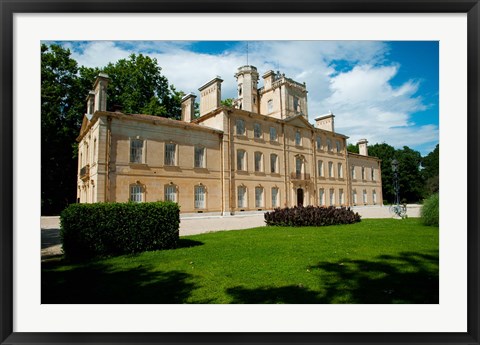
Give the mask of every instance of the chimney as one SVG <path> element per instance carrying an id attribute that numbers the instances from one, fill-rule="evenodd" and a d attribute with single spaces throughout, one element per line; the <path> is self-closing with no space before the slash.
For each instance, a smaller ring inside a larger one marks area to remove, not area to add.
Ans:
<path id="1" fill-rule="evenodd" d="M 221 106 L 221 83 L 224 81 L 218 76 L 216 77 L 199 88 L 200 94 L 200 116 L 202 116 L 217 108 Z"/>
<path id="2" fill-rule="evenodd" d="M 271 88 L 273 83 L 275 79 L 275 72 L 272 70 L 268 70 L 270 71 L 265 72 L 262 77 L 264 80 L 264 88 L 265 90 L 269 90 Z"/>
<path id="3" fill-rule="evenodd" d="M 94 87 L 95 99 L 93 112 L 98 111 L 106 111 L 107 99 L 107 87 L 110 80 L 109 76 L 107 74 L 103 73 L 99 73 L 99 74 L 94 84 Z"/>
<path id="4" fill-rule="evenodd" d="M 91 90 L 87 96 L 86 100 L 87 104 L 87 114 L 93 114 L 94 112 L 95 93 L 96 92 L 92 91 Z"/>
<path id="5" fill-rule="evenodd" d="M 317 128 L 332 132 L 334 132 L 334 117 L 333 113 L 330 112 L 329 114 L 325 115 L 315 118 Z"/>
<path id="6" fill-rule="evenodd" d="M 368 149 L 367 145 L 368 141 L 365 139 L 360 139 L 357 144 L 358 144 L 359 150 L 359 154 L 364 156 L 368 156 Z"/>
<path id="7" fill-rule="evenodd" d="M 196 97 L 193 93 L 189 93 L 182 98 L 181 103 L 181 120 L 187 122 L 191 122 L 193 118 L 194 120 L 195 108 L 195 101 Z"/>

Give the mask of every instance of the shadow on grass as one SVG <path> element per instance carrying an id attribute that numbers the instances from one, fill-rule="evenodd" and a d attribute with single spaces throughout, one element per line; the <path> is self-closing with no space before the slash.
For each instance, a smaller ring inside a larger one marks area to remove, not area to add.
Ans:
<path id="1" fill-rule="evenodd" d="M 72 269 L 59 268 L 64 267 L 62 262 L 51 262 L 42 264 L 42 291 L 41 304 L 48 304 L 141 304 L 161 304 L 184 303 L 196 286 L 190 281 L 192 276 L 186 273 L 177 271 L 161 272 L 151 270 L 147 267 L 140 266 L 130 269 L 112 271 L 108 265 L 96 263 L 91 263 L 84 266 L 68 266 Z"/>
<path id="2" fill-rule="evenodd" d="M 178 244 L 177 249 L 182 248 L 187 248 L 199 246 L 203 245 L 205 243 L 198 241 L 189 239 L 181 238 L 180 238 L 178 242 Z"/>
<path id="3" fill-rule="evenodd" d="M 270 287 L 264 287 L 253 289 L 238 287 L 227 289 L 227 293 L 233 297 L 233 303 L 294 303 L 325 304 L 338 303 L 361 304 L 389 304 L 394 303 L 417 304 L 439 304 L 438 253 L 427 254 L 421 253 L 405 252 L 398 255 L 384 255 L 371 260 L 353 260 L 345 259 L 334 262 L 321 262 L 309 268 L 313 274 L 317 273 L 319 277 L 319 290 L 315 291 L 300 286 Z"/>

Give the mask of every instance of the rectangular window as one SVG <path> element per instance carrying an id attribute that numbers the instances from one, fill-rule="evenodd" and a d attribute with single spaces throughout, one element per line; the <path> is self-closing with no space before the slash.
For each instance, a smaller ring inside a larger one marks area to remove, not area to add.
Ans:
<path id="1" fill-rule="evenodd" d="M 355 189 L 352 194 L 353 194 L 352 199 L 353 199 L 353 203 L 356 204 L 357 204 L 357 194 Z"/>
<path id="2" fill-rule="evenodd" d="M 278 198 L 279 190 L 278 188 L 274 187 L 272 189 L 272 208 L 275 208 L 279 206 Z"/>
<path id="3" fill-rule="evenodd" d="M 170 166 L 175 166 L 176 164 L 176 144 L 172 143 L 166 143 L 165 146 L 165 165 Z"/>
<path id="4" fill-rule="evenodd" d="M 269 114 L 273 112 L 273 100 L 269 100 L 267 103 L 267 113 Z"/>
<path id="5" fill-rule="evenodd" d="M 327 149 L 329 152 L 332 151 L 332 147 L 331 140 L 327 138 Z"/>
<path id="6" fill-rule="evenodd" d="M 131 140 L 130 145 L 130 162 L 133 163 L 142 163 L 143 144 L 143 140 L 134 139 L 136 140 Z"/>
<path id="7" fill-rule="evenodd" d="M 236 134 L 239 135 L 245 135 L 245 124 L 243 120 L 241 119 L 237 119 L 236 122 Z"/>
<path id="8" fill-rule="evenodd" d="M 165 188 L 165 201 L 177 202 L 176 201 L 176 186 L 174 185 L 167 185 Z"/>
<path id="9" fill-rule="evenodd" d="M 320 177 L 324 177 L 324 171 L 323 162 L 324 161 L 320 160 L 318 162 L 318 174 Z"/>
<path id="10" fill-rule="evenodd" d="M 367 191 L 365 190 L 363 190 L 363 203 L 366 204 L 367 202 Z"/>
<path id="11" fill-rule="evenodd" d="M 132 185 L 130 188 L 130 201 L 135 202 L 142 202 L 143 200 L 143 187 L 140 185 Z"/>
<path id="12" fill-rule="evenodd" d="M 362 180 L 365 180 L 365 167 L 363 167 L 362 166 L 361 171 Z"/>
<path id="13" fill-rule="evenodd" d="M 256 208 L 260 208 L 263 207 L 263 188 L 261 187 L 256 187 L 255 190 L 255 206 Z"/>
<path id="14" fill-rule="evenodd" d="M 238 150 L 237 153 L 237 170 L 244 171 L 246 170 L 245 161 L 245 156 L 246 154 L 244 150 Z"/>
<path id="15" fill-rule="evenodd" d="M 302 167 L 303 163 L 301 158 L 296 158 L 296 174 L 298 178 L 302 172 Z"/>
<path id="16" fill-rule="evenodd" d="M 255 172 L 263 172 L 263 154 L 259 152 L 255 152 L 255 165 L 254 163 L 255 168 Z"/>
<path id="17" fill-rule="evenodd" d="M 277 165 L 277 155 L 275 154 L 271 154 L 270 157 L 271 173 L 276 173 L 278 172 Z"/>
<path id="18" fill-rule="evenodd" d="M 300 131 L 297 131 L 295 135 L 295 145 L 300 146 L 301 146 L 301 135 Z"/>
<path id="19" fill-rule="evenodd" d="M 295 112 L 299 112 L 300 111 L 299 102 L 299 98 L 294 96 L 293 99 L 293 107 Z"/>
<path id="20" fill-rule="evenodd" d="M 372 166 L 371 171 L 371 180 L 374 181 L 375 181 L 375 170 Z"/>
<path id="21" fill-rule="evenodd" d="M 317 150 L 321 150 L 321 138 L 322 137 L 318 136 L 316 138 L 316 148 Z"/>
<path id="22" fill-rule="evenodd" d="M 343 178 L 343 165 L 342 163 L 338 163 L 337 165 L 338 169 L 338 176 L 339 178 Z"/>
<path id="23" fill-rule="evenodd" d="M 205 148 L 203 147 L 195 147 L 195 156 L 194 161 L 195 159 L 194 165 L 195 163 L 195 168 L 205 168 Z"/>
<path id="24" fill-rule="evenodd" d="M 333 178 L 334 176 L 333 166 L 333 162 L 328 162 L 328 166 L 329 178 Z"/>
<path id="25" fill-rule="evenodd" d="M 276 142 L 277 140 L 277 132 L 275 127 L 270 127 L 270 141 L 272 141 Z"/>
<path id="26" fill-rule="evenodd" d="M 344 205 L 344 194 L 343 189 L 339 189 L 339 201 L 340 205 Z"/>
<path id="27" fill-rule="evenodd" d="M 261 139 L 262 137 L 262 132 L 261 125 L 258 123 L 254 123 L 254 138 L 257 139 Z"/>
<path id="28" fill-rule="evenodd" d="M 335 193 L 333 188 L 331 189 L 330 190 L 330 206 L 334 206 L 335 202 Z"/>
<path id="29" fill-rule="evenodd" d="M 373 203 L 376 204 L 377 202 L 377 197 L 376 192 L 377 191 L 373 190 L 372 195 Z"/>
<path id="30" fill-rule="evenodd" d="M 245 208 L 246 206 L 246 187 L 242 186 L 239 186 L 237 189 L 237 204 L 238 208 Z"/>
<path id="31" fill-rule="evenodd" d="M 205 187 L 203 186 L 195 186 L 195 201 L 194 199 L 195 205 L 195 209 L 204 209 L 205 207 Z"/>
<path id="32" fill-rule="evenodd" d="M 356 177 L 355 166 L 352 166 L 351 169 L 352 179 L 356 179 Z"/>
<path id="33" fill-rule="evenodd" d="M 341 152 L 341 144 L 339 140 L 337 140 L 336 143 L 336 152 L 339 153 Z"/>
<path id="34" fill-rule="evenodd" d="M 325 206 L 325 192 L 323 188 L 322 187 L 319 191 L 319 205 L 321 206 Z"/>

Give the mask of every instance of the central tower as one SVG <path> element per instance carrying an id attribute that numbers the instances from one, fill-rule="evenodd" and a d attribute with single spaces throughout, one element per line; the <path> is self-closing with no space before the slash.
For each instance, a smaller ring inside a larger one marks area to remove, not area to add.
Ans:
<path id="1" fill-rule="evenodd" d="M 238 97 L 236 103 L 236 107 L 240 109 L 256 113 L 259 113 L 259 109 L 258 84 L 259 75 L 256 67 L 249 65 L 239 67 L 235 76 L 237 83 Z"/>

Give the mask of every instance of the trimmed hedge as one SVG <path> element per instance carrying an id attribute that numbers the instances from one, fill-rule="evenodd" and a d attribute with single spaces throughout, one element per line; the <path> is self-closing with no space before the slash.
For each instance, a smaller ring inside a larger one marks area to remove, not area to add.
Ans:
<path id="1" fill-rule="evenodd" d="M 361 218 L 359 214 L 352 211 L 348 208 L 343 207 L 337 208 L 332 206 L 328 207 L 316 207 L 312 206 L 300 207 L 296 206 L 292 208 L 278 208 L 271 212 L 267 212 L 264 216 L 266 224 L 270 226 L 323 226 L 343 224 L 349 224 L 357 222 L 360 222 Z"/>
<path id="2" fill-rule="evenodd" d="M 71 204 L 60 214 L 61 234 L 64 255 L 68 258 L 74 260 L 91 258 L 97 256 L 129 254 L 153 250 L 177 248 L 179 237 L 180 212 L 178 204 L 171 202 L 153 202 L 151 203 L 107 203 L 85 204 Z"/>
<path id="3" fill-rule="evenodd" d="M 440 194 L 436 193 L 424 200 L 424 203 L 421 209 L 421 218 L 424 225 L 431 226 L 439 226 L 439 195 Z"/>

